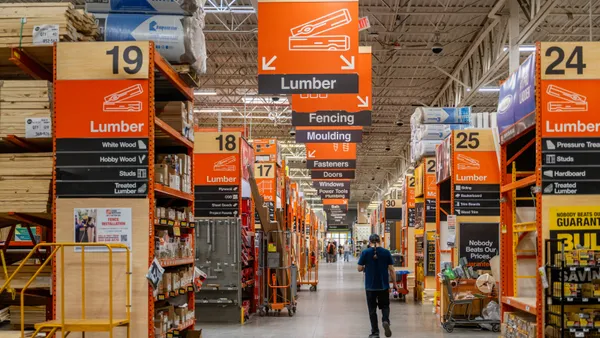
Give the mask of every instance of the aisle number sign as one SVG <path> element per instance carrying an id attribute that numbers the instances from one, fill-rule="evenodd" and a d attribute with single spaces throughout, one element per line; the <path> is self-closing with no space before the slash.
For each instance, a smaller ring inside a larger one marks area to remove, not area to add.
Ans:
<path id="1" fill-rule="evenodd" d="M 56 67 L 57 80 L 112 80 L 135 79 L 148 79 L 150 66 L 150 41 L 127 41 L 125 42 L 62 42 L 57 44 L 56 51 L 57 56 Z"/>
<path id="2" fill-rule="evenodd" d="M 266 0 L 258 2 L 258 15 L 262 18 L 258 22 L 258 78 L 260 94 L 327 93 L 358 93 L 357 59 L 358 55 L 358 1 L 335 1 L 323 2 L 301 1 L 271 1 Z"/>
<path id="3" fill-rule="evenodd" d="M 263 198 L 267 202 L 275 202 L 277 197 L 278 189 L 278 182 L 276 182 L 276 179 L 278 167 L 276 162 L 260 162 L 254 164 L 254 173 L 259 193 Z"/>
<path id="4" fill-rule="evenodd" d="M 234 154 L 238 154 L 240 150 L 239 148 L 241 136 L 241 132 L 195 132 L 194 154 L 222 154 L 227 153 Z"/>
<path id="5" fill-rule="evenodd" d="M 453 131 L 453 174 L 455 183 L 470 184 L 499 184 L 500 178 L 497 156 L 494 145 L 494 139 L 491 129 L 471 129 L 462 131 Z"/>
<path id="6" fill-rule="evenodd" d="M 408 182 L 407 188 L 406 189 L 406 193 L 407 207 L 410 208 L 415 208 L 415 177 L 413 176 L 406 176 L 406 181 L 404 182 Z"/>
<path id="7" fill-rule="evenodd" d="M 539 70 L 541 77 L 541 121 L 540 125 L 542 140 L 542 162 L 542 193 L 548 195 L 597 195 L 600 188 L 595 174 L 600 168 L 597 152 L 600 148 L 600 124 L 598 120 L 598 109 L 600 109 L 600 98 L 597 94 L 597 89 L 600 85 L 600 64 L 597 60 L 600 56 L 600 42 L 571 42 L 565 43 L 545 42 L 540 44 L 541 66 Z"/>
<path id="8" fill-rule="evenodd" d="M 425 159 L 425 198 L 430 199 L 435 199 L 437 196 L 436 173 L 436 157 L 430 157 Z"/>

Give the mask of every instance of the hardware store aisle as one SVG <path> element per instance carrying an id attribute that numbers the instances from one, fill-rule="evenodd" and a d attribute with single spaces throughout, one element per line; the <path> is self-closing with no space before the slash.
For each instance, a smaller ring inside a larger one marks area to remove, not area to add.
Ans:
<path id="1" fill-rule="evenodd" d="M 294 338 L 321 337 L 338 338 L 368 337 L 370 329 L 364 292 L 362 274 L 356 271 L 356 258 L 349 262 L 321 263 L 318 290 L 317 292 L 309 292 L 307 286 L 303 286 L 298 303 L 297 314 L 293 317 L 288 317 L 285 309 L 279 317 L 263 317 L 254 316 L 243 326 L 232 324 L 199 324 L 197 328 L 203 328 L 203 338 L 221 337 L 236 338 L 266 337 L 279 338 L 285 337 Z M 482 338 L 497 337 L 498 333 L 469 329 L 456 328 L 452 334 L 445 333 L 439 326 L 430 306 L 415 305 L 411 302 L 412 296 L 406 304 L 391 300 L 391 316 L 393 337 L 417 337 L 422 338 L 433 337 L 461 337 Z"/>

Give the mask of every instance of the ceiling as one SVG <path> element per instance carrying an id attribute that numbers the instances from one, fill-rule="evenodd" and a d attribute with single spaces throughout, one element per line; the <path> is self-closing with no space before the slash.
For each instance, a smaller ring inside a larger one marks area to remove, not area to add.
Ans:
<path id="1" fill-rule="evenodd" d="M 372 27 L 360 33 L 361 45 L 373 46 L 373 124 L 364 131 L 363 143 L 358 145 L 357 178 L 352 184 L 351 202 L 368 201 L 388 192 L 407 165 L 407 145 L 410 135 L 409 118 L 416 106 L 429 105 L 449 106 L 472 105 L 475 112 L 496 111 L 498 92 L 491 91 L 509 74 L 508 53 L 509 37 L 513 37 L 514 44 L 527 45 L 542 40 L 588 40 L 590 36 L 590 1 L 568 0 L 517 0 L 514 4 L 518 10 L 518 30 L 509 31 L 516 17 L 510 15 L 510 0 L 360 0 L 360 17 L 368 16 Z M 253 7 L 251 0 L 234 0 L 229 3 L 208 0 L 205 32 L 208 52 L 208 73 L 202 77 L 203 88 L 218 91 L 218 96 L 197 96 L 197 106 L 229 108 L 234 112 L 221 113 L 221 126 L 249 126 L 252 138 L 276 137 L 285 143 L 294 143 L 289 133 L 291 126 L 291 111 L 285 99 L 274 102 L 271 97 L 257 97 L 257 15 L 246 10 Z M 304 149 L 301 144 L 284 148 L 292 164 L 292 177 L 309 176 L 307 170 L 295 169 L 303 166 Z M 598 32 L 599 1 L 591 1 L 592 9 L 591 18 L 593 38 L 598 38 Z M 200 124 L 206 126 L 218 126 L 217 113 L 202 113 L 197 117 Z M 438 54 L 432 52 L 432 45 L 435 41 L 443 45 L 443 51 Z M 398 127 L 397 122 L 405 123 Z"/>
<path id="2" fill-rule="evenodd" d="M 409 165 L 407 146 L 410 135 L 409 118 L 415 107 L 433 105 L 443 106 L 472 105 L 475 112 L 496 111 L 498 92 L 479 90 L 493 89 L 509 75 L 508 45 L 530 45 L 537 41 L 567 41 L 599 39 L 598 19 L 600 15 L 599 0 L 359 0 L 359 15 L 368 17 L 372 27 L 360 33 L 360 44 L 373 47 L 373 125 L 364 129 L 363 143 L 358 145 L 357 178 L 352 184 L 351 202 L 368 201 L 386 194 Z M 201 76 L 201 89 L 218 93 L 213 96 L 197 96 L 196 105 L 200 108 L 222 108 L 220 123 L 217 113 L 197 113 L 198 123 L 205 127 L 248 125 L 251 138 L 277 137 L 285 146 L 285 154 L 289 156 L 291 176 L 300 178 L 307 183 L 308 171 L 303 168 L 304 146 L 294 144 L 289 132 L 291 128 L 291 111 L 286 98 L 281 96 L 276 103 L 271 97 L 257 97 L 257 18 L 255 0 L 207 0 L 205 33 L 208 58 L 208 72 Z M 432 52 L 432 45 L 437 42 L 443 45 L 443 51 L 438 54 Z M 509 13 L 518 11 L 518 17 Z M 522 52 L 522 58 L 529 54 Z"/>

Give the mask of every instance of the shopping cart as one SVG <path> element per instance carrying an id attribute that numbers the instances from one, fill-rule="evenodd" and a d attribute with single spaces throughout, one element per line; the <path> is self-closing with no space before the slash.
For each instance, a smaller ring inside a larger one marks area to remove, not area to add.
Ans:
<path id="1" fill-rule="evenodd" d="M 474 298 L 466 298 L 460 299 L 456 297 L 455 291 L 457 291 L 460 286 L 460 279 L 456 279 L 452 280 L 443 273 L 440 277 L 444 283 L 448 298 L 448 307 L 443 317 L 442 327 L 449 333 L 453 332 L 455 325 L 463 325 L 467 326 L 474 325 L 479 326 L 483 324 L 487 324 L 491 326 L 493 332 L 500 332 L 500 320 L 480 319 L 476 319 L 475 317 L 483 318 L 480 313 L 474 317 L 472 313 L 475 301 L 481 302 L 481 308 L 483 308 L 483 301 L 490 297 L 481 295 L 474 295 Z M 456 306 L 466 306 L 465 316 L 461 318 L 456 318 L 454 314 Z"/>
<path id="2" fill-rule="evenodd" d="M 406 302 L 406 296 L 409 292 L 408 287 L 407 278 L 410 273 L 410 271 L 403 267 L 396 267 L 394 268 L 396 275 L 396 280 L 398 285 L 397 289 L 393 291 L 393 298 L 402 301 Z"/>

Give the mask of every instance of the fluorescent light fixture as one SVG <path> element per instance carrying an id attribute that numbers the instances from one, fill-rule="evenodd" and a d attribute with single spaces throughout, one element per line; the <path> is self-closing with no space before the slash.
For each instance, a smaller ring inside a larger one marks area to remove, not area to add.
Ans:
<path id="1" fill-rule="evenodd" d="M 288 105 L 289 103 L 288 99 L 285 97 L 279 97 L 279 101 L 274 101 L 271 97 L 257 96 L 245 96 L 247 97 L 243 97 L 243 102 L 247 104 L 272 105 Z"/>
<path id="2" fill-rule="evenodd" d="M 234 111 L 233 109 L 229 108 L 203 108 L 199 109 L 195 109 L 194 112 L 207 113 L 233 113 Z"/>
<path id="3" fill-rule="evenodd" d="M 198 89 L 194 91 L 194 95 L 199 96 L 213 96 L 217 95 L 217 92 L 213 90 L 202 90 Z"/>
<path id="4" fill-rule="evenodd" d="M 498 87 L 483 87 L 478 89 L 479 92 L 499 92 L 500 90 L 500 88 Z"/>
<path id="5" fill-rule="evenodd" d="M 536 50 L 536 46 L 534 45 L 520 45 L 519 47 L 519 51 L 522 52 L 533 52 Z M 507 52 L 509 48 L 508 46 L 504 46 L 503 49 L 503 51 Z"/>

